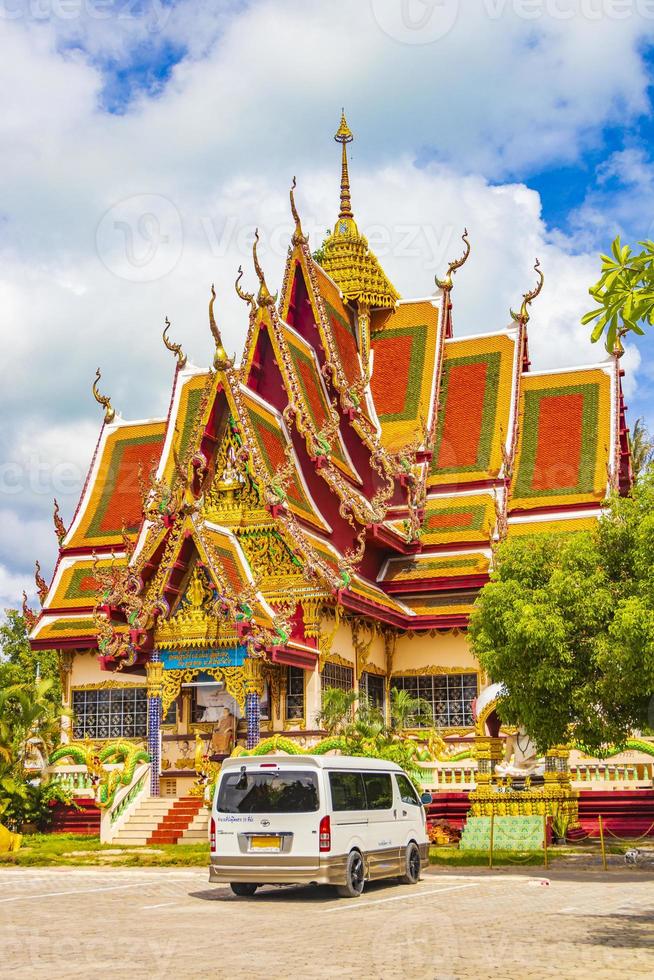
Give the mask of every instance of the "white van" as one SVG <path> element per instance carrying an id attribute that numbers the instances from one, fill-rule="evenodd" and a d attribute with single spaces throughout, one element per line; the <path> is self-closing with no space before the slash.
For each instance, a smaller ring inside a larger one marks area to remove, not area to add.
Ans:
<path id="1" fill-rule="evenodd" d="M 418 882 L 422 866 L 429 859 L 424 806 L 406 774 L 395 763 L 360 757 L 270 756 L 227 759 L 223 764 L 214 797 L 210 827 L 211 853 L 210 882 L 230 884 L 234 894 L 251 897 L 262 884 L 334 884 L 342 896 L 360 896 L 366 880 L 397 876 L 408 885 Z"/>

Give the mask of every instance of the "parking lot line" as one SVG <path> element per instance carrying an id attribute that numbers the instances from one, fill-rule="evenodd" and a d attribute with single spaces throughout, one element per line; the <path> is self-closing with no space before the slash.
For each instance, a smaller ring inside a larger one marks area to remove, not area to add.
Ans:
<path id="1" fill-rule="evenodd" d="M 354 904 L 343 905 L 325 910 L 326 913 L 335 912 L 360 910 L 369 906 L 397 901 L 411 900 L 451 891 L 470 888 L 477 887 L 477 883 L 466 883 L 468 884 L 455 885 L 437 889 L 432 889 L 426 892 L 394 896 L 382 899 L 373 900 L 365 902 L 358 902 Z"/>
<path id="2" fill-rule="evenodd" d="M 62 896 L 110 891 L 121 890 L 138 887 L 142 887 L 143 882 L 135 882 L 129 884 L 110 886 L 104 886 L 96 888 L 90 888 L 37 894 L 35 895 L 23 895 L 0 899 L 0 903 L 7 903 Z"/>

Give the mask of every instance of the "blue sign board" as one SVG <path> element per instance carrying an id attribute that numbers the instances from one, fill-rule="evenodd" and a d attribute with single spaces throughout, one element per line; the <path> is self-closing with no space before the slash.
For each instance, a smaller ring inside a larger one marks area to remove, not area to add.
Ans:
<path id="1" fill-rule="evenodd" d="M 245 646 L 236 646 L 231 648 L 219 649 L 204 649 L 181 651 L 160 650 L 159 655 L 164 670 L 209 670 L 219 667 L 239 667 L 244 663 L 246 652 Z"/>

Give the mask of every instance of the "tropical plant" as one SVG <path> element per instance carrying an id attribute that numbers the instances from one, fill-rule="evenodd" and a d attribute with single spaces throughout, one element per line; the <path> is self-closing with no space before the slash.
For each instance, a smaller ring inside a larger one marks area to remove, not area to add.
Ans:
<path id="1" fill-rule="evenodd" d="M 39 762 L 44 764 L 50 752 L 60 738 L 62 709 L 51 698 L 52 680 L 32 680 L 23 684 L 13 684 L 0 691 L 0 819 L 14 830 L 19 830 L 24 821 L 34 822 L 40 827 L 46 826 L 52 814 L 51 804 L 58 799 L 68 798 L 68 793 L 47 783 L 39 770 Z"/>
<path id="2" fill-rule="evenodd" d="M 316 723 L 330 735 L 342 733 L 353 720 L 353 709 L 357 699 L 357 691 L 346 691 L 339 688 L 327 687 L 322 693 L 322 707 L 316 718 Z"/>
<path id="3" fill-rule="evenodd" d="M 589 293 L 598 304 L 596 308 L 586 313 L 581 321 L 584 325 L 596 320 L 591 336 L 591 341 L 596 342 L 605 334 L 606 349 L 611 353 L 621 349 L 621 338 L 627 333 L 644 334 L 641 324 L 651 325 L 654 321 L 654 242 L 648 240 L 637 243 L 643 248 L 640 253 L 632 253 L 631 247 L 621 244 L 619 235 L 612 244 L 612 256 L 602 255 L 602 266 L 600 280 L 589 288 Z"/>
<path id="4" fill-rule="evenodd" d="M 61 691 L 57 651 L 50 650 L 32 651 L 27 636 L 27 628 L 24 618 L 16 610 L 6 609 L 4 622 L 0 623 L 0 690 L 32 683 L 38 679 L 49 680 L 52 684 L 43 695 L 56 706 L 61 705 Z"/>
<path id="5" fill-rule="evenodd" d="M 45 679 L 22 685 L 15 684 L 0 691 L 0 754 L 5 765 L 10 768 L 15 776 L 20 779 L 26 778 L 30 754 L 40 752 L 44 762 L 60 739 L 62 715 L 70 713 L 54 703 L 49 696 L 53 681 Z"/>
<path id="6" fill-rule="evenodd" d="M 431 727 L 434 723 L 433 713 L 431 705 L 426 699 L 413 696 L 408 690 L 392 688 L 390 694 L 390 705 L 391 731 L 397 734 L 401 733 L 411 728 L 422 727 Z"/>

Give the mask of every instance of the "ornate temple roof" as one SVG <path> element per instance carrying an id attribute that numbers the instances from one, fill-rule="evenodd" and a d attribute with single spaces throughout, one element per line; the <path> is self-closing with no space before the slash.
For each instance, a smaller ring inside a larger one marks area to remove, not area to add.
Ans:
<path id="1" fill-rule="evenodd" d="M 212 368 L 193 367 L 164 330 L 164 342 L 177 359 L 167 419 L 124 422 L 93 385 L 106 416 L 78 507 L 67 530 L 54 512 L 61 553 L 49 587 L 42 582 L 43 609 L 30 634 L 34 647 L 98 648 L 105 667 L 138 668 L 151 649 L 166 649 L 182 631 L 192 646 L 243 644 L 289 663 L 316 662 L 319 608 L 338 606 L 386 625 L 410 631 L 465 626 L 477 592 L 491 573 L 495 543 L 507 536 L 588 529 L 600 514 L 608 489 L 629 483 L 629 463 L 618 357 L 592 367 L 531 373 L 527 353 L 528 308 L 542 287 L 542 273 L 505 330 L 456 338 L 452 330 L 453 276 L 464 264 L 471 246 L 452 263 L 430 297 L 401 300 L 353 221 L 346 145 L 353 137 L 343 117 L 336 139 L 342 144 L 340 212 L 332 235 L 313 258 L 290 190 L 295 224 L 278 304 L 268 288 L 254 245 L 253 265 L 259 284 L 257 297 L 235 284 L 246 305 L 243 358 L 236 368 L 224 352 L 212 288 L 208 318 L 216 349 Z"/>

